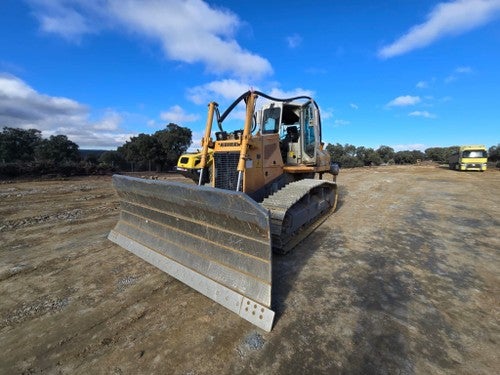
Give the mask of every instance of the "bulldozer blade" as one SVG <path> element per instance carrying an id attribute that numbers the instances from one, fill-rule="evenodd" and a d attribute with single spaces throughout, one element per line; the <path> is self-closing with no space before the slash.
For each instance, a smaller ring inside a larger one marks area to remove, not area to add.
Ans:
<path id="1" fill-rule="evenodd" d="M 118 175 L 113 175 L 113 184 L 120 198 L 121 209 L 119 222 L 107 237 L 112 241 L 266 331 L 271 331 L 275 312 L 271 311 L 272 254 L 270 228 L 268 211 L 243 193 L 202 186 L 156 180 L 148 180 Z"/>

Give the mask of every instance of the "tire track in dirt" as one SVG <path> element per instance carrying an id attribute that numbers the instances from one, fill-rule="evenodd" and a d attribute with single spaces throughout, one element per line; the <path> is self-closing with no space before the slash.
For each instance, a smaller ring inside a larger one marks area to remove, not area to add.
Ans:
<path id="1" fill-rule="evenodd" d="M 73 209 L 68 209 L 51 214 L 45 214 L 27 217 L 20 219 L 0 221 L 0 233 L 17 229 L 41 225 L 42 224 L 53 224 L 60 221 L 65 221 L 70 222 L 78 220 L 91 220 L 96 218 L 100 215 L 105 214 L 112 210 L 117 209 L 117 204 L 108 205 L 99 207 L 94 207 L 86 209 L 77 208 Z"/>

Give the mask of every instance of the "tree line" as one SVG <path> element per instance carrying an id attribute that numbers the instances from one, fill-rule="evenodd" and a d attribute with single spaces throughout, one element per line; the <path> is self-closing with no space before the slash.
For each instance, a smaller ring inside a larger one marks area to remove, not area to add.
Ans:
<path id="1" fill-rule="evenodd" d="M 180 155 L 186 151 L 192 142 L 192 130 L 170 122 L 163 130 L 157 131 L 153 134 L 141 134 L 132 138 L 115 151 L 107 151 L 100 153 L 98 159 L 91 153 L 87 153 L 83 157 L 77 144 L 68 139 L 67 135 L 53 135 L 44 139 L 40 130 L 34 129 L 23 129 L 8 127 L 4 127 L 0 134 L 0 177 L 13 177 L 27 175 L 37 176 L 50 174 L 61 175 L 73 175 L 102 174 L 119 171 L 136 171 L 153 170 L 158 172 L 171 169 L 175 166 Z"/>
<path id="2" fill-rule="evenodd" d="M 326 149 L 330 154 L 333 162 L 337 163 L 342 167 L 349 168 L 367 166 L 375 166 L 385 164 L 414 164 L 420 161 L 429 160 L 441 164 L 447 164 L 450 156 L 459 150 L 459 146 L 443 147 L 435 147 L 427 148 L 424 152 L 417 150 L 412 150 L 396 151 L 391 147 L 383 145 L 376 149 L 361 146 L 359 147 L 349 144 L 342 145 L 338 143 L 327 145 Z M 500 143 L 499 145 L 490 147 L 488 153 L 490 162 L 494 162 L 498 163 L 500 160 Z"/>
<path id="3" fill-rule="evenodd" d="M 0 177 L 12 177 L 24 175 L 41 175 L 52 174 L 65 175 L 109 173 L 119 171 L 155 171 L 159 172 L 169 170 L 175 166 L 180 155 L 186 152 L 192 141 L 192 133 L 190 129 L 170 122 L 165 128 L 152 134 L 142 133 L 126 142 L 115 151 L 103 151 L 97 157 L 93 154 L 83 155 L 77 144 L 68 139 L 66 135 L 52 135 L 44 140 L 40 131 L 36 129 L 23 129 L 4 127 L 0 134 Z M 414 164 L 420 161 L 429 160 L 442 164 L 447 163 L 450 155 L 458 150 L 459 146 L 426 148 L 424 152 L 416 150 L 395 151 L 392 147 L 382 145 L 376 149 L 348 144 L 335 143 L 326 145 L 326 150 L 330 153 L 332 161 L 345 168 L 391 164 Z M 489 148 L 489 160 L 496 163 L 500 168 L 500 144 Z"/>
<path id="4" fill-rule="evenodd" d="M 395 151 L 392 147 L 383 145 L 376 149 L 361 146 L 357 147 L 353 145 L 349 144 L 342 145 L 338 143 L 328 145 L 326 149 L 330 154 L 333 161 L 338 163 L 341 167 L 345 167 L 349 168 L 367 166 L 377 166 L 383 164 L 414 164 L 420 161 L 430 159 L 428 154 L 418 150 Z M 434 160 L 439 162 L 442 160 Z"/>

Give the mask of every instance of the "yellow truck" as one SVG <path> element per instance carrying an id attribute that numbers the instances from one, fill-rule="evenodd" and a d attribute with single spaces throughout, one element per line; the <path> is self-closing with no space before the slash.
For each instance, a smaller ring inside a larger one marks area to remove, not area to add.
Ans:
<path id="1" fill-rule="evenodd" d="M 449 168 L 454 170 L 465 171 L 474 170 L 484 172 L 487 168 L 487 150 L 484 145 L 464 145 L 459 148 L 459 151 L 451 155 L 449 159 Z"/>

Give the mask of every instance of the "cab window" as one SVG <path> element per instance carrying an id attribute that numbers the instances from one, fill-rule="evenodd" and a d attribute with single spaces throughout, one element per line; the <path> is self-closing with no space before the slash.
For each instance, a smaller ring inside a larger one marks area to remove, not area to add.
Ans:
<path id="1" fill-rule="evenodd" d="M 280 116 L 281 112 L 279 107 L 274 107 L 272 108 L 268 108 L 264 110 L 263 117 L 262 133 L 265 134 L 277 133 L 279 129 L 280 120 Z"/>
<path id="2" fill-rule="evenodd" d="M 468 151 L 463 151 L 462 156 L 462 157 L 467 158 L 483 158 L 487 157 L 487 155 L 486 151 L 482 150 L 466 150 Z"/>

